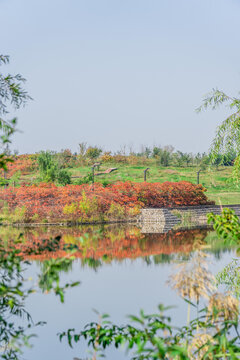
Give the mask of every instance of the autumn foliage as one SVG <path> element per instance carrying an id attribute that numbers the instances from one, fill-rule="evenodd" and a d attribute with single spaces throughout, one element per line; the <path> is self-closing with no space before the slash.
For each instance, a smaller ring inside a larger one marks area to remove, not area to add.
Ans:
<path id="1" fill-rule="evenodd" d="M 80 185 L 69 185 L 62 187 L 58 187 L 53 184 L 44 184 L 28 186 L 24 186 L 17 188 L 10 187 L 6 189 L 1 189 L 0 194 L 2 219 L 12 218 L 12 222 L 85 222 L 106 221 L 116 219 L 123 219 L 134 216 L 139 213 L 139 209 L 146 207 L 156 208 L 159 207 L 173 207 L 203 205 L 210 204 L 205 194 L 206 189 L 199 185 L 195 185 L 187 182 L 143 183 L 119 182 L 105 187 L 98 183 L 93 186 L 88 184 Z"/>
<path id="2" fill-rule="evenodd" d="M 12 156 L 12 162 L 9 162 L 7 166 L 8 168 L 7 174 L 7 178 L 11 178 L 15 173 L 19 172 L 23 175 L 26 175 L 36 170 L 37 166 L 37 156 L 35 155 L 31 155 L 23 154 L 25 155 Z M 1 169 L 1 176 L 3 175 L 3 171 Z"/>

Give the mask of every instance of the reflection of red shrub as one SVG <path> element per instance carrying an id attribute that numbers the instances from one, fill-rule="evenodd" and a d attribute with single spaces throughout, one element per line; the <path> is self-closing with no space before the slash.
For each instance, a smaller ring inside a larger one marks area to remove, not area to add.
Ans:
<path id="1" fill-rule="evenodd" d="M 25 221 L 33 221 L 32 217 L 35 215 L 35 221 L 40 221 L 44 219 L 49 222 L 64 221 L 76 221 L 80 219 L 87 221 L 102 220 L 107 217 L 111 204 L 117 204 L 123 207 L 125 212 L 126 216 L 133 213 L 132 209 L 139 207 L 172 207 L 210 204 L 204 192 L 207 190 L 200 185 L 196 185 L 186 182 L 173 183 L 169 182 L 162 183 L 142 183 L 120 182 L 104 187 L 98 183 L 94 185 L 94 192 L 91 185 L 86 184 L 82 185 L 68 185 L 64 187 L 58 187 L 53 184 L 42 184 L 38 186 L 32 186 L 16 188 L 8 187 L 10 188 L 0 190 L 0 199 L 8 203 L 9 209 L 11 211 L 19 207 L 25 207 Z"/>
<path id="2" fill-rule="evenodd" d="M 42 247 L 46 238 L 46 233 L 31 231 L 27 231 L 21 243 L 15 246 L 21 250 L 21 254 L 27 259 L 45 260 L 52 258 L 57 258 L 67 256 L 67 252 L 63 250 L 65 244 L 76 244 L 78 249 L 73 255 L 83 259 L 88 258 L 98 259 L 105 258 L 107 262 L 115 259 L 136 258 L 146 256 L 163 254 L 184 253 L 188 253 L 192 251 L 194 246 L 195 241 L 202 242 L 207 235 L 208 230 L 193 229 L 193 230 L 172 231 L 168 233 L 158 234 L 141 234 L 140 229 L 136 228 L 129 228 L 123 229 L 115 228 L 104 231 L 100 234 L 85 228 L 81 230 L 72 228 L 70 229 L 64 229 L 56 231 L 52 231 L 52 235 L 62 235 L 60 242 L 54 251 L 49 251 L 49 246 L 45 246 L 44 250 L 39 252 L 39 246 Z M 83 237 L 87 230 L 89 236 L 85 241 L 79 242 L 78 238 Z"/>

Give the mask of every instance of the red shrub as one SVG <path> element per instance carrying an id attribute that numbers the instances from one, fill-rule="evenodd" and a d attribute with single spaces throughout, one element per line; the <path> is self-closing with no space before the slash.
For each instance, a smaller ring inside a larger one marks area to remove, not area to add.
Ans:
<path id="1" fill-rule="evenodd" d="M 90 221 L 107 219 L 108 212 L 112 204 L 117 204 L 116 208 L 123 207 L 125 215 L 129 215 L 132 208 L 153 207 L 175 207 L 212 204 L 208 201 L 204 192 L 207 190 L 200 185 L 196 185 L 186 182 L 170 183 L 172 182 L 158 183 L 142 183 L 121 182 L 104 187 L 98 183 L 94 185 L 94 192 L 91 185 L 86 184 L 82 185 L 68 185 L 64 187 L 58 187 L 53 184 L 43 184 L 16 188 L 8 187 L 10 188 L 0 190 L 0 200 L 2 200 L 2 206 L 7 202 L 10 212 L 17 208 L 25 207 L 24 221 L 35 221 L 44 220 L 49 222 L 64 221 L 79 221 L 79 219 L 86 221 Z"/>
<path id="2" fill-rule="evenodd" d="M 8 170 L 7 173 L 7 177 L 9 178 L 15 174 L 17 172 L 21 172 L 22 175 L 27 174 L 31 172 L 36 168 L 37 164 L 36 159 L 36 155 L 28 155 L 27 154 L 23 155 L 14 156 L 11 158 L 15 161 L 12 162 L 9 162 L 7 166 Z M 3 173 L 3 171 L 0 172 Z"/>

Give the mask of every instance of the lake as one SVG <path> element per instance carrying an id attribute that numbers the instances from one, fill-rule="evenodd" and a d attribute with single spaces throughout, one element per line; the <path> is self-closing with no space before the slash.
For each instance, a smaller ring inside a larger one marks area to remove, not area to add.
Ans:
<path id="1" fill-rule="evenodd" d="M 141 229 L 132 225 L 115 225 L 113 226 L 100 226 L 69 228 L 56 228 L 52 227 L 23 229 L 0 228 L 0 235 L 4 242 L 21 234 L 22 247 L 28 248 L 29 244 L 61 235 L 60 246 L 54 251 L 45 251 L 39 255 L 33 254 L 27 255 L 26 259 L 30 261 L 30 265 L 26 271 L 24 277 L 29 279 L 30 283 L 38 288 L 36 293 L 30 295 L 26 303 L 26 308 L 32 316 L 34 321 L 47 321 L 46 325 L 36 328 L 35 333 L 39 336 L 32 340 L 33 348 L 25 350 L 23 357 L 28 360 L 64 360 L 77 358 L 86 360 L 88 356 L 86 344 L 79 342 L 72 350 L 64 340 L 61 344 L 56 334 L 69 328 L 82 329 L 86 323 L 99 320 L 94 309 L 102 313 L 109 313 L 113 321 L 119 324 L 127 323 L 126 314 L 137 314 L 141 308 L 150 313 L 156 311 L 158 304 L 175 305 L 168 313 L 172 316 L 172 322 L 176 325 L 185 325 L 187 316 L 187 305 L 166 282 L 175 270 L 178 263 L 189 262 L 200 243 L 203 251 L 209 254 L 207 260 L 209 264 L 209 269 L 215 274 L 219 271 L 237 255 L 235 249 L 225 245 L 211 229 L 180 229 L 164 233 L 143 233 Z M 68 255 L 64 249 L 64 244 L 78 245 L 78 250 L 75 254 L 75 259 L 70 266 L 64 268 L 61 273 L 61 282 L 80 281 L 80 285 L 71 289 L 67 290 L 64 303 L 60 302 L 58 297 L 51 293 L 42 292 L 37 285 L 37 276 L 52 257 L 56 258 Z M 129 359 L 124 351 L 116 351 L 112 349 L 106 352 L 107 359 Z"/>

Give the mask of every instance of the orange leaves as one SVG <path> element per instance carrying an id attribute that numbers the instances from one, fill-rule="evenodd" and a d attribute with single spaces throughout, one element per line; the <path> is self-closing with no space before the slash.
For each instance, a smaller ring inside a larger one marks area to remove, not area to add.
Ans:
<path id="1" fill-rule="evenodd" d="M 7 176 L 8 178 L 12 177 L 16 172 L 21 172 L 21 174 L 27 174 L 31 172 L 35 169 L 36 169 L 36 155 L 19 155 L 15 158 L 14 156 L 13 158 L 14 162 L 8 163 L 7 169 L 8 167 Z"/>
<path id="2" fill-rule="evenodd" d="M 107 216 L 111 213 L 110 209 L 112 204 L 116 205 L 115 210 L 119 209 L 119 214 L 125 214 L 128 216 L 133 213 L 132 209 L 147 207 L 171 207 L 201 205 L 210 204 L 204 192 L 207 190 L 200 185 L 195 185 L 188 182 L 182 182 L 174 183 L 170 182 L 160 183 L 143 183 L 120 182 L 103 187 L 100 183 L 96 183 L 93 190 L 92 186 L 87 184 L 81 185 L 68 185 L 64 187 L 58 187 L 53 184 L 44 184 L 28 186 L 24 186 L 17 188 L 0 189 L 0 200 L 7 202 L 10 211 L 20 207 L 25 207 L 25 222 L 33 221 L 37 218 L 40 221 L 54 222 L 69 221 L 96 221 L 109 220 Z M 116 211 L 114 213 L 118 219 Z"/>
<path id="3" fill-rule="evenodd" d="M 140 204 L 144 204 L 145 207 L 169 207 L 184 206 L 201 205 L 205 205 L 209 203 L 205 194 L 206 189 L 203 188 L 202 185 L 195 185 L 188 182 L 183 181 L 174 183 L 173 182 L 155 183 L 117 183 L 116 185 L 112 185 L 111 189 L 120 193 L 125 196 L 128 196 L 133 202 L 137 202 Z"/>

